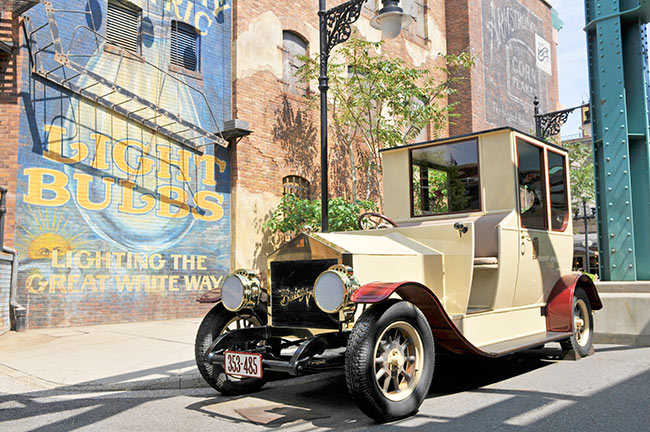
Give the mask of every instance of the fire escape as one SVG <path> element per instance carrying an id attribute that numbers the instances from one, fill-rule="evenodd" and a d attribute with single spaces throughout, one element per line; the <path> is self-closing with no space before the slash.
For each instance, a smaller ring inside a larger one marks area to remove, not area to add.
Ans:
<path id="1" fill-rule="evenodd" d="M 95 23 L 91 7 L 84 10 L 56 9 L 50 0 L 31 2 L 44 9 L 44 15 L 34 14 L 25 17 L 25 34 L 30 53 L 33 73 L 140 124 L 155 132 L 171 139 L 193 152 L 203 153 L 205 147 L 214 143 L 226 147 L 228 143 L 221 132 L 217 120 L 203 91 L 191 85 L 142 56 L 115 45 L 109 44 L 105 36 L 85 24 L 69 25 L 76 22 Z M 129 77 L 129 68 L 124 66 L 129 62 L 138 62 L 137 68 L 147 77 L 148 93 L 158 95 L 153 98 L 143 97 Z M 180 94 L 187 95 L 186 100 L 192 100 L 194 115 L 188 115 L 180 100 Z M 64 37 L 58 26 L 62 22 L 72 29 L 69 36 Z M 102 55 L 110 50 L 112 55 Z M 100 65 L 97 59 L 102 56 Z"/>

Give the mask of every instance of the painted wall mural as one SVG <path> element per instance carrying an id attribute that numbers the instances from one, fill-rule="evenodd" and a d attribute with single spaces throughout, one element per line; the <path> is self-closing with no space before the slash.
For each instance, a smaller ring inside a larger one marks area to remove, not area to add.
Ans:
<path id="1" fill-rule="evenodd" d="M 545 30 L 543 21 L 518 1 L 512 0 L 492 0 L 482 2 L 483 42 L 486 113 L 486 121 L 494 126 L 509 125 L 520 129 L 525 132 L 534 132 L 534 108 L 533 101 L 536 95 L 540 98 L 540 112 L 547 112 L 550 104 L 548 100 L 548 86 L 551 78 L 552 70 L 550 43 L 544 39 Z"/>
<path id="2" fill-rule="evenodd" d="M 19 159 L 16 247 L 20 250 L 19 296 L 28 309 L 28 326 L 34 327 L 175 317 L 201 314 L 194 300 L 203 291 L 218 287 L 230 268 L 230 170 L 227 151 L 219 145 L 205 145 L 203 154 L 184 148 L 171 138 L 109 108 L 27 70 L 23 70 L 21 136 Z M 56 17 L 63 40 L 78 45 L 78 52 L 93 54 L 80 60 L 87 70 L 113 80 L 118 85 L 204 129 L 214 130 L 230 116 L 230 33 L 230 6 L 223 0 L 134 0 L 132 4 L 140 9 L 139 53 L 147 62 L 124 56 L 104 41 L 98 46 L 91 36 L 84 41 L 75 36 L 91 29 L 105 34 L 107 0 L 57 0 L 53 6 L 86 11 L 86 15 Z M 198 71 L 187 72 L 170 66 L 170 37 L 172 21 L 187 23 L 197 29 L 200 56 Z M 35 25 L 47 20 L 43 9 L 39 6 L 27 12 Z M 97 82 L 83 74 L 76 83 L 83 88 Z"/>

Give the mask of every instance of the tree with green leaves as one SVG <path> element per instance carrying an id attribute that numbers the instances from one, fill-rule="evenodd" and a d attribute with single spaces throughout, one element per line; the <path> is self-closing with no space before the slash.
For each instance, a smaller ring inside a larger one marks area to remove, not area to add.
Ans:
<path id="1" fill-rule="evenodd" d="M 321 200 L 300 199 L 293 194 L 285 194 L 269 220 L 264 223 L 265 228 L 276 234 L 285 236 L 285 240 L 309 228 L 314 231 L 319 231 L 321 219 Z M 328 208 L 329 224 L 332 231 L 346 231 L 358 229 L 357 224 L 359 216 L 363 213 L 377 210 L 376 204 L 371 201 L 364 201 L 348 202 L 342 197 L 330 199 Z"/>
<path id="2" fill-rule="evenodd" d="M 584 142 L 576 141 L 574 142 L 565 142 L 561 144 L 569 150 L 569 165 L 572 201 L 572 207 L 574 214 L 582 210 L 582 202 L 592 203 L 595 199 L 594 167 L 593 164 L 593 150 L 590 142 Z"/>
<path id="3" fill-rule="evenodd" d="M 473 65 L 474 57 L 467 53 L 456 55 L 440 55 L 442 66 L 432 69 L 419 69 L 406 66 L 403 60 L 386 55 L 381 49 L 383 42 L 371 42 L 353 36 L 347 43 L 340 46 L 329 59 L 329 86 L 330 90 L 329 107 L 336 141 L 346 149 L 351 171 L 352 203 L 358 199 L 358 170 L 362 171 L 369 183 L 364 199 L 374 196 L 380 197 L 381 149 L 402 145 L 418 136 L 421 130 L 430 125 L 433 132 L 433 138 L 438 137 L 453 114 L 454 104 L 449 104 L 447 96 L 455 92 L 453 85 L 461 79 L 464 71 Z M 315 81 L 319 75 L 319 59 L 317 55 L 312 57 L 303 56 L 299 59 L 305 64 L 296 72 L 303 82 Z M 307 93 L 311 109 L 319 110 L 318 96 L 313 93 Z M 445 76 L 441 83 L 436 76 Z"/>

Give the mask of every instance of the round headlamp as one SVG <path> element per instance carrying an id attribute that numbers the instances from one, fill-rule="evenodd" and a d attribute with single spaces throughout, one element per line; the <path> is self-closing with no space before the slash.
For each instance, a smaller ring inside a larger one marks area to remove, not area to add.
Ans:
<path id="1" fill-rule="evenodd" d="M 259 302 L 261 292 L 260 283 L 252 271 L 245 270 L 239 270 L 229 275 L 224 282 L 221 288 L 221 296 L 222 302 L 225 308 L 230 311 L 235 312 L 245 309 L 254 308 Z"/>
<path id="2" fill-rule="evenodd" d="M 353 275 L 351 268 L 343 265 L 335 265 L 319 275 L 314 285 L 314 298 L 317 305 L 321 310 L 327 313 L 336 313 L 348 304 L 350 296 L 358 289 L 359 283 Z"/>

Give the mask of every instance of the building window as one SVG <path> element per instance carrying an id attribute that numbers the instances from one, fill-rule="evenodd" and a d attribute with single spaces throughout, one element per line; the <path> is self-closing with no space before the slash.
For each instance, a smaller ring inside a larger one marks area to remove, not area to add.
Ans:
<path id="1" fill-rule="evenodd" d="M 302 177 L 298 176 L 288 176 L 283 178 L 283 195 L 294 194 L 297 198 L 302 199 L 309 199 L 309 194 L 310 184 L 307 180 Z"/>
<path id="2" fill-rule="evenodd" d="M 139 38 L 139 33 L 141 14 L 141 9 L 135 6 L 125 2 L 117 0 L 108 0 L 107 17 L 106 38 L 108 42 L 135 54 L 139 54 L 140 41 Z"/>
<path id="3" fill-rule="evenodd" d="M 547 229 L 546 202 L 546 197 L 544 184 L 543 153 L 543 149 L 518 139 L 518 166 L 520 209 L 521 226 L 524 228 Z"/>
<path id="4" fill-rule="evenodd" d="M 197 30 L 193 27 L 185 23 L 172 20 L 170 50 L 170 56 L 171 64 L 185 69 L 191 71 L 200 72 L 200 38 Z"/>
<path id="5" fill-rule="evenodd" d="M 407 27 L 406 31 L 411 34 L 420 37 L 424 39 L 428 39 L 426 17 L 427 13 L 427 0 L 402 0 L 401 4 L 404 12 L 415 18 L 415 22 L 408 27 Z"/>
<path id="6" fill-rule="evenodd" d="M 282 48 L 283 56 L 283 82 L 285 91 L 297 94 L 304 94 L 307 90 L 307 85 L 301 82 L 296 75 L 297 71 L 304 64 L 297 57 L 307 55 L 307 42 L 300 36 L 293 32 L 287 31 L 283 31 L 283 44 Z"/>

